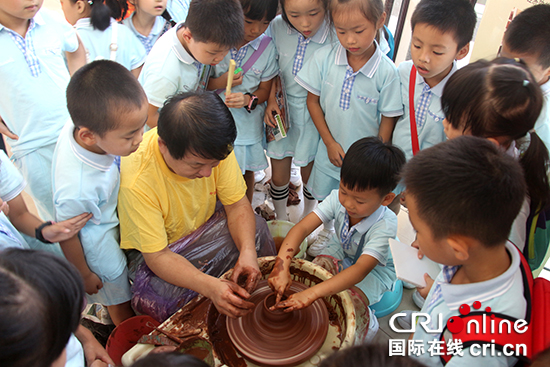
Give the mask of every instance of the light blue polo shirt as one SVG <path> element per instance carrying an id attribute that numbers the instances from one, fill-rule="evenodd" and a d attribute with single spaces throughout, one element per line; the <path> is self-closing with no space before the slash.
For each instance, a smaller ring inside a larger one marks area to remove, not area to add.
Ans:
<path id="1" fill-rule="evenodd" d="M 506 247 L 511 259 L 511 265 L 504 273 L 492 279 L 483 282 L 464 284 L 452 284 L 444 281 L 443 270 L 435 280 L 433 285 L 420 312 L 426 313 L 430 310 L 431 320 L 430 329 L 434 330 L 438 328 L 438 318 L 441 313 L 444 327 L 450 317 L 459 315 L 459 307 L 463 304 L 468 304 L 471 308 L 474 301 L 481 302 L 481 311 L 490 306 L 492 312 L 503 314 L 520 319 L 525 319 L 527 305 L 524 296 L 523 280 L 520 267 L 521 261 L 516 247 L 508 241 Z M 517 361 L 516 357 L 494 356 L 487 355 L 471 356 L 469 348 L 463 350 L 463 356 L 454 356 L 445 366 L 482 366 L 486 367 L 499 366 L 513 366 Z M 442 366 L 439 356 L 430 356 L 428 350 L 430 341 L 439 340 L 440 335 L 436 333 L 428 333 L 417 324 L 412 340 L 423 342 L 425 352 L 419 356 L 412 356 L 426 366 Z M 434 295 L 437 283 L 441 283 L 441 296 L 433 305 L 429 305 Z"/>
<path id="2" fill-rule="evenodd" d="M 26 185 L 25 180 L 3 151 L 0 151 L 0 197 L 4 203 L 14 199 L 22 192 Z M 0 215 L 0 251 L 5 249 L 14 247 L 21 248 L 29 248 L 28 244 L 23 238 L 18 231 L 12 224 L 6 215 L 2 212 Z"/>
<path id="3" fill-rule="evenodd" d="M 546 146 L 550 152 L 550 81 L 547 82 L 540 86 L 543 94 L 543 104 L 541 112 L 536 122 L 535 127 L 536 132 L 538 136 L 542 139 Z"/>
<path id="4" fill-rule="evenodd" d="M 270 41 L 268 45 L 258 59 L 244 75 L 242 84 L 232 88 L 231 93 L 254 93 L 261 82 L 269 81 L 277 75 L 278 71 L 278 66 L 276 60 L 276 52 L 274 44 Z M 229 109 L 233 116 L 237 127 L 237 137 L 235 143 L 237 145 L 251 145 L 262 141 L 264 137 L 264 121 L 265 103 L 262 103 L 249 113 L 243 108 L 238 109 L 234 108 Z M 238 56 L 244 55 L 244 57 L 237 57 L 237 63 L 236 67 L 242 67 L 258 48 L 262 39 L 266 35 L 263 35 L 245 45 L 240 50 L 236 50 Z M 215 67 L 214 76 L 218 77 L 229 70 L 229 62 L 234 52 L 230 51 L 220 63 Z M 225 90 L 219 95 L 225 102 Z"/>
<path id="5" fill-rule="evenodd" d="M 185 49 L 178 38 L 176 32 L 183 24 L 178 24 L 160 37 L 151 50 L 140 74 L 139 79 L 147 95 L 150 104 L 160 108 L 164 103 L 167 98 L 180 92 L 188 92 L 197 90 L 199 82 L 199 76 L 204 66 L 195 60 Z"/>
<path id="6" fill-rule="evenodd" d="M 116 55 L 116 62 L 120 63 L 129 70 L 137 69 L 144 63 L 146 55 L 145 49 L 142 44 L 128 28 L 120 25 L 111 17 L 111 25 L 103 31 L 94 29 L 89 18 L 81 18 L 76 22 L 75 27 L 86 49 L 88 62 L 90 62 L 101 59 L 110 59 L 111 55 L 112 33 L 113 27 L 117 26 L 117 37 L 116 42 L 117 46 Z"/>
<path id="7" fill-rule="evenodd" d="M 176 23 L 184 22 L 186 20 L 189 8 L 190 0 L 168 0 L 167 4 L 167 8 L 168 12 L 172 18 Z"/>
<path id="8" fill-rule="evenodd" d="M 165 20 L 162 16 L 158 16 L 155 18 L 155 22 L 148 36 L 143 35 L 137 31 L 133 23 L 133 18 L 136 13 L 134 12 L 131 16 L 123 20 L 122 23 L 127 26 L 143 45 L 147 55 L 149 53 L 155 43 L 161 35 L 171 28 L 170 23 Z"/>
<path id="9" fill-rule="evenodd" d="M 47 9 L 42 8 L 34 17 L 35 27 L 26 36 L 27 41 L 31 39 L 37 57 L 41 66 L 41 71 L 37 77 L 33 77 L 24 55 L 13 40 L 6 28 L 0 24 L 0 103 L 0 114 L 9 129 L 19 136 L 19 140 L 7 139 L 14 156 L 19 158 L 40 148 L 55 143 L 63 126 L 69 115 L 66 106 L 66 98 L 65 93 L 70 77 L 65 61 L 65 52 L 75 52 L 78 47 L 78 41 L 75 30 L 59 15 Z"/>
<path id="10" fill-rule="evenodd" d="M 116 209 L 119 189 L 119 170 L 113 155 L 102 155 L 90 152 L 79 145 L 73 137 L 74 126 L 70 119 L 64 127 L 59 139 L 54 153 L 53 166 L 53 178 L 54 200 L 57 221 L 63 221 L 83 213 L 92 213 L 92 217 L 82 229 L 79 234 L 87 264 L 92 271 L 98 275 L 103 282 L 114 280 L 122 274 L 126 266 L 126 259 L 119 245 L 119 223 Z"/>
<path id="11" fill-rule="evenodd" d="M 353 143 L 363 137 L 378 136 L 381 115 L 389 117 L 396 117 L 402 115 L 403 109 L 398 72 L 392 61 L 382 54 L 377 44 L 375 52 L 368 62 L 357 72 L 352 87 L 348 88 L 344 82 L 348 66 L 346 50 L 339 44 L 325 46 L 317 51 L 296 76 L 296 81 L 311 93 L 320 96 L 320 105 L 324 112 L 327 125 L 333 137 L 342 147 L 345 153 Z M 330 162 L 325 144 L 320 139 L 315 160 L 315 164 L 320 171 L 339 181 L 341 170 Z M 345 110 L 341 109 L 339 102 L 343 93 L 350 95 L 346 102 L 350 106 Z"/>
<path id="12" fill-rule="evenodd" d="M 454 60 L 452 68 L 448 75 L 439 83 L 434 87 L 430 89 L 422 76 L 417 72 L 415 89 L 414 93 L 415 111 L 416 113 L 421 96 L 424 90 L 431 90 L 431 95 L 424 121 L 417 121 L 417 131 L 420 150 L 430 147 L 446 140 L 443 125 L 442 123 L 445 117 L 441 107 L 441 97 L 445 84 L 451 76 L 457 69 L 456 63 Z M 403 114 L 399 119 L 396 124 L 393 134 L 392 143 L 403 150 L 406 156 L 407 160 L 413 157 L 412 149 L 409 113 L 409 86 L 410 74 L 413 62 L 409 60 L 401 63 L 398 68 L 401 85 L 401 94 L 404 108 Z"/>

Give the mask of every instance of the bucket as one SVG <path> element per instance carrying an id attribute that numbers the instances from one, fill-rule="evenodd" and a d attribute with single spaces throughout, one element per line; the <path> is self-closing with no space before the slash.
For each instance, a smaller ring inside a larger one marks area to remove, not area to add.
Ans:
<path id="1" fill-rule="evenodd" d="M 278 251 L 281 245 L 283 240 L 294 225 L 294 223 L 287 221 L 277 220 L 272 221 L 268 221 L 267 224 L 270 232 L 275 241 L 276 246 Z M 294 256 L 301 259 L 305 258 L 307 247 L 307 239 L 304 239 L 300 245 L 300 251 Z"/>
<path id="2" fill-rule="evenodd" d="M 142 336 L 149 333 L 155 329 L 148 325 L 160 326 L 159 322 L 147 315 L 143 315 L 141 316 L 134 316 L 124 321 L 115 328 L 109 337 L 106 346 L 106 350 L 117 366 L 122 365 L 121 359 L 124 354 L 133 347 Z"/>

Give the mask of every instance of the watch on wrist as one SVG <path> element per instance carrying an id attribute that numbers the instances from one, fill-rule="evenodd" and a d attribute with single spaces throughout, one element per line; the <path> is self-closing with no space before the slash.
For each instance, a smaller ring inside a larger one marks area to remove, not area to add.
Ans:
<path id="1" fill-rule="evenodd" d="M 49 241 L 44 238 L 43 235 L 42 230 L 47 226 L 54 224 L 54 222 L 50 221 L 49 221 L 42 223 L 40 226 L 35 229 L 35 235 L 36 239 L 42 242 L 47 244 L 51 244 L 52 242 Z"/>
<path id="2" fill-rule="evenodd" d="M 248 105 L 244 107 L 249 113 L 256 108 L 256 107 L 258 103 L 258 98 L 256 95 L 249 93 L 245 93 L 246 96 L 247 94 L 250 98 L 250 101 Z"/>

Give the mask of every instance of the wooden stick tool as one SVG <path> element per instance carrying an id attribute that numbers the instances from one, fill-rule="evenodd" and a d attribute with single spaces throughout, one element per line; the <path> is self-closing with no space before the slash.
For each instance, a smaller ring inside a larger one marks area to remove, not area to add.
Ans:
<path id="1" fill-rule="evenodd" d="M 233 81 L 236 64 L 235 60 L 231 59 L 229 63 L 229 69 L 228 73 L 226 91 L 226 95 L 228 95 L 231 93 L 231 89 Z"/>

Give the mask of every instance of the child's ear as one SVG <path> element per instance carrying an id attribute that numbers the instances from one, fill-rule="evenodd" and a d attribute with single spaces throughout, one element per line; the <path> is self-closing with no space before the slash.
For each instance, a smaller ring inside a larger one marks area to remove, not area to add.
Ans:
<path id="1" fill-rule="evenodd" d="M 86 2 L 83 0 L 79 0 L 76 2 L 77 8 L 78 15 L 79 14 L 83 14 L 86 9 Z"/>
<path id="2" fill-rule="evenodd" d="M 470 48 L 470 44 L 469 41 L 466 45 L 459 50 L 455 58 L 456 60 L 460 60 L 467 56 L 468 52 L 469 53 Z"/>
<path id="3" fill-rule="evenodd" d="M 381 203 L 382 206 L 387 206 L 392 203 L 395 197 L 396 197 L 395 193 L 391 192 L 387 194 L 383 197 L 383 199 Z"/>
<path id="4" fill-rule="evenodd" d="M 95 133 L 94 133 L 87 128 L 85 127 L 80 127 L 76 132 L 80 140 L 81 141 L 85 144 L 89 146 L 91 146 L 95 145 L 97 141 Z"/>
<path id="5" fill-rule="evenodd" d="M 186 43 L 189 43 L 193 38 L 191 32 L 188 28 L 184 27 L 183 29 L 182 36 Z"/>
<path id="6" fill-rule="evenodd" d="M 453 235 L 447 238 L 447 242 L 451 248 L 456 259 L 462 262 L 468 260 L 469 256 L 470 242 L 467 237 L 455 235 Z"/>
<path id="7" fill-rule="evenodd" d="M 382 28 L 385 22 L 386 18 L 386 12 L 383 12 L 378 21 L 377 25 L 377 29 L 378 29 Z"/>

